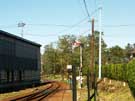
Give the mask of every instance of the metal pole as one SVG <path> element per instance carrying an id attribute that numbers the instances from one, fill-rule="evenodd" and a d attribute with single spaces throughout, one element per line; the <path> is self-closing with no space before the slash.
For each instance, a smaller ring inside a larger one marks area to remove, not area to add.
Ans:
<path id="1" fill-rule="evenodd" d="M 24 27 L 23 25 L 21 32 L 21 36 L 23 39 L 23 27 Z"/>
<path id="2" fill-rule="evenodd" d="M 22 22 L 20 23 L 18 23 L 18 27 L 19 27 L 23 28 L 21 30 L 21 37 L 23 37 L 23 31 L 24 33 L 23 29 L 26 24 Z"/>
<path id="3" fill-rule="evenodd" d="M 101 25 L 102 21 L 101 23 L 102 18 L 101 20 L 102 14 L 101 16 L 102 10 L 101 6 L 99 9 L 100 12 L 99 17 L 99 32 L 100 30 L 99 39 L 99 79 L 101 79 L 101 40 L 102 32 Z"/>

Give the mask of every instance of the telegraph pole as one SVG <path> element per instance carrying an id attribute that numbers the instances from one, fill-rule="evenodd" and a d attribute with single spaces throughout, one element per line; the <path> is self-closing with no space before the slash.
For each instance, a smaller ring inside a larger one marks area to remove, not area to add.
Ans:
<path id="1" fill-rule="evenodd" d="M 102 65 L 101 60 L 101 52 L 102 54 L 101 47 L 101 43 L 102 29 L 101 30 L 102 25 L 101 27 L 102 21 L 102 14 L 101 16 L 102 12 L 102 7 L 99 8 L 99 14 L 100 12 L 99 17 L 99 32 L 100 30 L 99 37 L 99 79 L 101 79 L 101 63 Z"/>
<path id="2" fill-rule="evenodd" d="M 90 41 L 91 39 L 90 44 L 91 48 L 90 53 L 90 68 L 91 80 L 93 84 L 94 78 L 94 17 L 92 20 L 92 35 Z"/>
<path id="3" fill-rule="evenodd" d="M 90 96 L 91 98 L 90 90 L 94 85 L 95 87 L 94 82 L 94 19 L 92 19 L 92 34 L 90 38 L 90 48 L 91 46 L 90 53 L 90 68 L 88 70 L 87 82 L 88 84 L 87 83 L 88 87 L 88 101 L 92 101 L 91 100 Z"/>

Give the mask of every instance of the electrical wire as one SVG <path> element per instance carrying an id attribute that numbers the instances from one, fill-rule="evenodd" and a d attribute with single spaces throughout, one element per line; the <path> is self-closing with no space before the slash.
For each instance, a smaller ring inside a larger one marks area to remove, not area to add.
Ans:
<path id="1" fill-rule="evenodd" d="M 84 10 L 82 5 L 80 1 L 81 0 L 76 0 L 80 8 L 85 16 L 87 16 L 85 10 Z"/>
<path id="2" fill-rule="evenodd" d="M 57 36 L 57 35 L 68 31 L 78 26 L 85 21 L 89 22 L 88 21 L 88 17 L 86 17 L 76 23 L 70 26 L 67 26 L 69 27 L 63 30 L 58 32 L 59 33 L 47 35 L 45 36 Z M 39 35 L 42 37 L 44 35 Z M 29 33 L 29 35 L 30 35 L 30 34 Z M 32 35 L 32 34 L 31 33 L 31 35 Z M 35 34 L 35 36 L 36 36 L 36 35 Z M 37 36 L 38 36 L 38 35 L 37 34 Z"/>
<path id="3" fill-rule="evenodd" d="M 17 25 L 15 24 L 11 24 L 13 25 L 0 25 L 0 29 L 5 28 L 17 28 Z"/>
<path id="4" fill-rule="evenodd" d="M 25 35 L 38 37 L 44 37 L 42 38 L 47 37 L 54 36 L 54 37 L 58 35 L 56 34 L 52 34 L 48 35 L 38 34 L 39 35 L 35 34 L 25 33 Z M 82 35 L 90 31 L 90 29 L 89 29 L 87 30 L 86 30 L 80 33 L 80 35 Z"/>
<path id="5" fill-rule="evenodd" d="M 83 0 L 83 1 L 85 8 L 86 12 L 88 17 L 90 17 L 89 11 L 88 10 L 87 5 L 85 0 Z"/>
<path id="6" fill-rule="evenodd" d="M 112 27 L 110 28 L 114 27 L 118 28 L 123 27 L 134 27 L 135 25 L 135 24 L 121 24 L 119 25 L 103 25 L 103 27 Z"/>
<path id="7" fill-rule="evenodd" d="M 25 35 L 38 37 L 44 37 L 42 38 L 47 37 L 51 37 L 49 36 L 54 37 L 58 35 L 56 34 L 52 34 L 48 35 L 38 34 L 39 35 L 35 34 L 25 33 Z"/>
<path id="8" fill-rule="evenodd" d="M 41 26 L 54 27 L 71 27 L 73 25 L 66 25 L 54 24 L 28 24 L 26 25 L 35 26 Z"/>
<path id="9" fill-rule="evenodd" d="M 87 20 L 88 18 L 89 17 L 85 17 L 85 18 L 81 20 L 67 29 L 65 29 L 57 33 L 63 33 L 68 31 L 76 27 L 80 24 Z"/>

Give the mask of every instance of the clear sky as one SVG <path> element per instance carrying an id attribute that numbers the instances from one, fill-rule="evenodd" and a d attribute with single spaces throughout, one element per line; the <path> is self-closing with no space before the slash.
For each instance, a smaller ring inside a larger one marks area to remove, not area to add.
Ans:
<path id="1" fill-rule="evenodd" d="M 91 26 L 84 7 L 83 0 L 1 0 L 0 5 L 0 29 L 1 29 L 20 36 L 21 29 L 17 27 L 18 22 L 23 22 L 27 24 L 24 28 L 24 38 L 37 42 L 43 45 L 43 46 L 58 39 L 58 36 L 66 34 L 82 35 L 87 35 L 89 34 L 88 30 L 91 30 Z M 119 45 L 124 48 L 127 43 L 135 43 L 134 35 L 135 29 L 135 5 L 135 0 L 86 0 L 87 5 L 89 13 L 91 14 L 95 9 L 99 7 L 99 4 L 102 4 L 103 9 L 102 16 L 102 20 L 104 36 L 103 37 L 109 48 L 110 47 L 115 45 Z M 97 11 L 93 16 L 96 20 L 95 24 L 96 26 L 95 28 L 97 31 L 98 27 L 98 18 L 99 12 Z M 77 26 L 71 29 L 70 27 L 66 26 L 55 26 L 58 25 L 68 25 L 70 26 L 75 24 L 79 22 L 84 19 L 85 18 L 87 19 L 85 20 Z M 119 26 L 121 25 L 129 25 L 127 26 Z"/>

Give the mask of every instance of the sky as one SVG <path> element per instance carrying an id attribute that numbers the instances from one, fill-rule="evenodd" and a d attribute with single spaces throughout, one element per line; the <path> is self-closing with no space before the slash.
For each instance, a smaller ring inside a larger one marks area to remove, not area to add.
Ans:
<path id="1" fill-rule="evenodd" d="M 28 39 L 41 44 L 42 46 L 41 51 L 43 51 L 43 47 L 51 42 L 55 42 L 57 41 L 59 36 L 67 34 L 73 34 L 77 36 L 83 35 L 85 36 L 89 34 L 90 34 L 91 28 L 91 21 L 90 23 L 91 18 L 95 18 L 95 30 L 99 29 L 98 25 L 99 23 L 99 10 L 95 11 L 95 9 L 99 8 L 99 5 L 102 5 L 102 30 L 104 33 L 103 38 L 107 44 L 108 47 L 111 47 L 117 45 L 121 46 L 123 48 L 128 44 L 126 43 L 131 43 L 131 44 L 135 43 L 134 35 L 135 29 L 135 11 L 134 13 L 135 8 L 134 3 L 135 5 L 135 0 L 84 0 L 86 1 L 88 12 L 89 10 L 90 17 L 88 17 L 84 4 L 83 0 L 1 0 L 0 7 L 1 16 L 0 17 L 0 30 L 3 30 L 16 35 L 19 36 L 21 35 L 21 28 L 17 27 L 18 23 L 22 22 L 26 24 L 23 29 L 23 32 L 24 38 Z M 95 14 L 91 15 L 93 11 L 94 13 Z M 78 25 L 73 27 L 73 25 L 77 25 L 76 24 Z"/>

